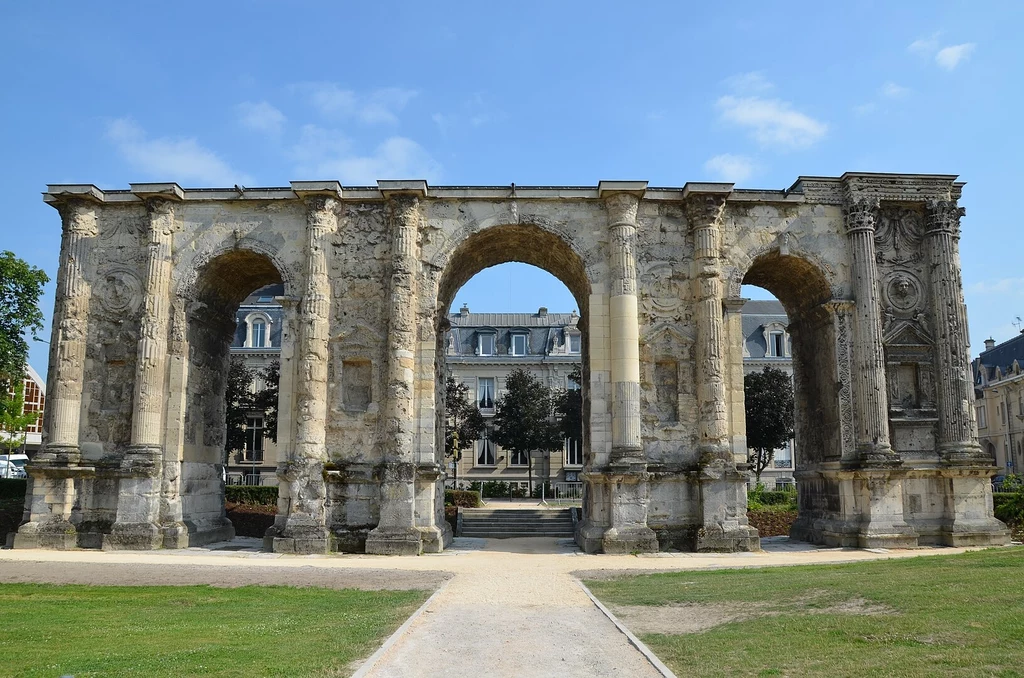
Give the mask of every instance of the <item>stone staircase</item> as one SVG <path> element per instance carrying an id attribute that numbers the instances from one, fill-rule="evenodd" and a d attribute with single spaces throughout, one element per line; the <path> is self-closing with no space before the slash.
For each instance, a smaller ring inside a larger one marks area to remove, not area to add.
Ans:
<path id="1" fill-rule="evenodd" d="M 498 509 L 488 508 L 470 509 L 463 509 L 462 531 L 459 536 L 466 537 L 491 538 L 534 537 L 573 538 L 573 525 L 570 509 Z"/>

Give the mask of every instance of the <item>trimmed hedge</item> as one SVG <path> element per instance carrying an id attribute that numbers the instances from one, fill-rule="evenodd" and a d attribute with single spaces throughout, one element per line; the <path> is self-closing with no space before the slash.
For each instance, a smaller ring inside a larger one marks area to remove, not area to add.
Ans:
<path id="1" fill-rule="evenodd" d="M 273 486 L 225 485 L 225 500 L 228 502 L 242 504 L 276 506 L 278 498 L 278 486 Z"/>
<path id="2" fill-rule="evenodd" d="M 13 499 L 24 500 L 27 490 L 27 479 L 4 478 L 0 480 L 0 499 Z"/>
<path id="3" fill-rule="evenodd" d="M 445 505 L 466 508 L 477 508 L 481 506 L 481 500 L 480 493 L 476 491 L 462 490 L 445 490 Z"/>
<path id="4" fill-rule="evenodd" d="M 995 517 L 1009 524 L 1020 524 L 1024 523 L 1024 491 L 1016 492 L 999 492 L 993 493 L 993 500 Z"/>

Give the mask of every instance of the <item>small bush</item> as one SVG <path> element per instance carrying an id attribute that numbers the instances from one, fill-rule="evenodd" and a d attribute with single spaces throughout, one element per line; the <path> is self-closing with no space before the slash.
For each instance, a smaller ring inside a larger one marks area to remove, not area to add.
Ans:
<path id="1" fill-rule="evenodd" d="M 759 483 L 754 489 L 748 492 L 748 510 L 759 510 L 767 506 L 778 507 L 785 507 L 786 510 L 797 510 L 797 493 L 795 489 L 774 490 L 770 491 L 765 489 L 764 485 Z"/>
<path id="2" fill-rule="evenodd" d="M 993 493 L 994 513 L 996 518 L 1008 524 L 1015 525 L 1024 524 L 1024 489 L 1013 492 L 1003 492 Z"/>
<path id="3" fill-rule="evenodd" d="M 544 497 L 548 499 L 552 498 L 554 494 L 550 483 L 544 483 Z M 540 483 L 537 483 L 533 489 L 533 497 L 539 499 L 542 495 L 542 487 Z"/>
<path id="4" fill-rule="evenodd" d="M 480 493 L 476 491 L 462 490 L 445 490 L 445 505 L 466 508 L 476 508 L 481 506 L 481 500 Z"/>
<path id="5" fill-rule="evenodd" d="M 274 486 L 257 486 L 235 485 L 227 485 L 225 488 L 225 498 L 227 502 L 239 504 L 260 505 L 276 505 L 278 498 L 278 487 Z"/>
<path id="6" fill-rule="evenodd" d="M 8 478 L 0 479 L 0 500 L 5 499 L 11 499 L 24 500 L 27 490 L 27 479 Z"/>

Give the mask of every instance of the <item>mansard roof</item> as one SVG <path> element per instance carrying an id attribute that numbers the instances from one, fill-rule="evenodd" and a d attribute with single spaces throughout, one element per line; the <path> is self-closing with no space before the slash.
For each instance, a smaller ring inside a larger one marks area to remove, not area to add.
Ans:
<path id="1" fill-rule="evenodd" d="M 979 371 L 983 373 L 985 381 L 990 381 L 997 378 L 997 368 L 1000 378 L 1013 374 L 1013 365 L 1015 361 L 1024 366 L 1024 332 L 983 352 L 973 361 L 972 365 L 974 369 L 976 386 L 978 382 Z"/>
<path id="2" fill-rule="evenodd" d="M 456 356 L 474 356 L 477 348 L 477 336 L 483 332 L 496 334 L 497 356 L 507 356 L 512 334 L 526 334 L 528 338 L 527 355 L 534 356 L 559 355 L 563 353 L 568 334 L 575 330 L 580 316 L 575 313 L 456 313 L 448 315 L 452 327 L 449 332 L 454 341 Z M 563 351 L 552 351 L 557 344 Z M 579 359 L 579 353 L 571 354 L 575 359 Z"/>

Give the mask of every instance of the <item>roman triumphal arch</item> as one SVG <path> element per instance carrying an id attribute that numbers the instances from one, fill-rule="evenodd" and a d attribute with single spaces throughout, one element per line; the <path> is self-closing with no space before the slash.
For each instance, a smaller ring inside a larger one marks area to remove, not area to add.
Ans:
<path id="1" fill-rule="evenodd" d="M 839 178 L 802 177 L 788 190 L 735 190 L 731 184 L 690 183 L 681 188 L 652 188 L 644 182 L 602 182 L 596 187 L 429 187 L 423 181 L 380 181 L 376 187 L 343 187 L 336 182 L 293 182 L 289 188 L 184 190 L 175 184 L 132 184 L 130 190 L 102 191 L 91 185 L 51 185 L 44 198 L 62 214 L 63 236 L 50 358 L 45 447 L 32 462 L 26 520 L 13 539 L 15 547 L 177 548 L 232 536 L 223 505 L 224 388 L 235 309 L 248 293 L 270 282 L 284 286 L 279 435 L 280 511 L 265 541 L 275 552 L 320 553 L 333 550 L 397 554 L 441 551 L 452 537 L 443 515 L 443 337 L 454 292 L 479 269 L 513 259 L 540 266 L 563 280 L 579 302 L 584 354 L 585 500 L 576 540 L 587 552 L 758 549 L 757 533 L 747 522 L 740 289 L 747 282 L 772 290 L 788 309 L 794 356 L 800 513 L 793 536 L 824 544 L 876 546 L 999 544 L 1008 532 L 992 515 L 993 460 L 977 444 L 958 250 L 961 183 L 946 175 L 847 174 Z"/>

